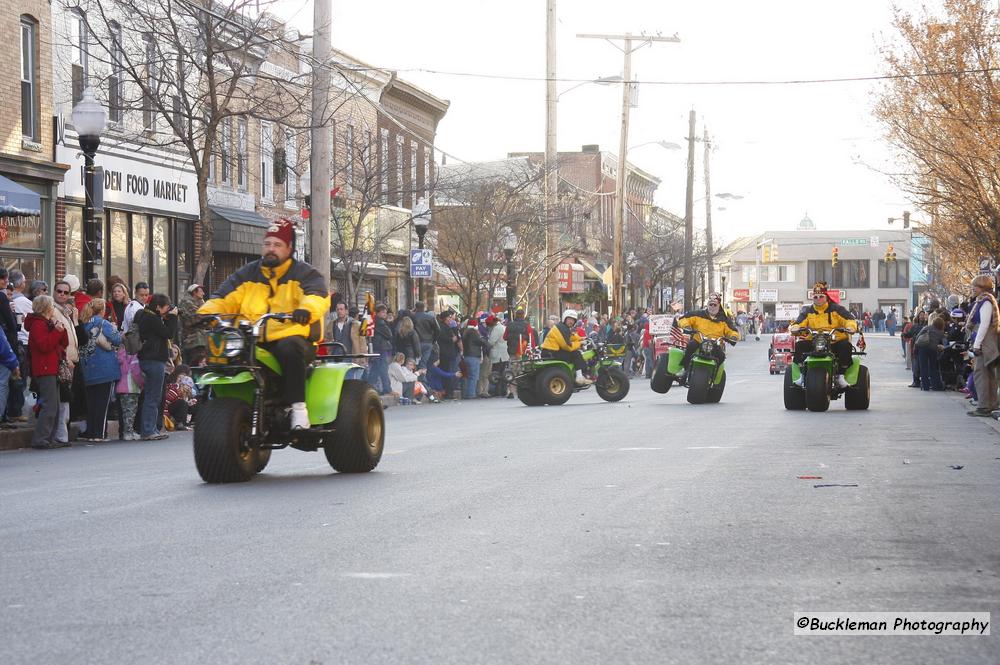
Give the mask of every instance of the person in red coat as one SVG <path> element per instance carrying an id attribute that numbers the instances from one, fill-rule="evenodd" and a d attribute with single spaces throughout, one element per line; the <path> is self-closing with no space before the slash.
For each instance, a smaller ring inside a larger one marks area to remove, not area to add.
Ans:
<path id="1" fill-rule="evenodd" d="M 31 373 L 37 389 L 38 401 L 41 405 L 36 421 L 31 447 L 38 449 L 58 448 L 71 445 L 67 442 L 63 443 L 56 441 L 56 428 L 60 401 L 57 375 L 60 361 L 64 356 L 68 343 L 68 333 L 64 326 L 54 317 L 54 301 L 49 295 L 38 295 L 32 302 L 32 313 L 27 316 L 23 324 L 29 335 L 28 347 L 31 363 Z"/>

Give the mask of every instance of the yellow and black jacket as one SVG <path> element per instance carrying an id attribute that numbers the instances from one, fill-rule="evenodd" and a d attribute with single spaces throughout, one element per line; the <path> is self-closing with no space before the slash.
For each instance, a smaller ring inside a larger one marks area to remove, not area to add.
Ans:
<path id="1" fill-rule="evenodd" d="M 199 314 L 239 315 L 252 322 L 267 313 L 290 313 L 297 309 L 305 309 L 311 312 L 310 323 L 305 325 L 268 320 L 262 341 L 273 341 L 292 336 L 301 336 L 315 342 L 323 338 L 323 322 L 330 305 L 326 286 L 320 273 L 310 265 L 290 258 L 275 268 L 264 267 L 259 259 L 242 267 L 227 279 L 198 310 Z"/>
<path id="2" fill-rule="evenodd" d="M 551 328 L 543 341 L 541 348 L 546 350 L 555 351 L 567 351 L 571 352 L 579 350 L 581 343 L 581 338 L 564 323 L 558 323 Z"/>
<path id="3" fill-rule="evenodd" d="M 674 325 L 681 328 L 690 328 L 696 331 L 694 337 L 695 341 L 701 342 L 705 335 L 715 338 L 723 337 L 738 341 L 740 335 L 735 329 L 731 319 L 721 309 L 718 317 L 713 318 L 705 308 L 687 313 L 680 319 L 676 319 Z"/>
<path id="4" fill-rule="evenodd" d="M 789 327 L 789 332 L 795 332 L 800 328 L 808 328 L 814 330 L 828 331 L 837 328 L 843 328 L 857 332 L 857 322 L 851 312 L 839 304 L 827 301 L 823 306 L 809 305 L 802 308 L 797 318 Z M 839 332 L 832 335 L 835 343 L 849 338 L 847 334 Z M 804 337 L 811 340 L 811 334 Z"/>

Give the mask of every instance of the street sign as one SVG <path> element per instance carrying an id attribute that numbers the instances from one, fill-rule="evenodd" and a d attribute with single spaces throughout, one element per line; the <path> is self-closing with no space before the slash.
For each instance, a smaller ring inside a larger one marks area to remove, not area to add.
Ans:
<path id="1" fill-rule="evenodd" d="M 759 296 L 760 302 L 778 302 L 778 288 L 759 288 Z"/>
<path id="2" fill-rule="evenodd" d="M 992 257 L 984 256 L 979 256 L 979 275 L 990 275 L 993 271 L 993 261 Z"/>
<path id="3" fill-rule="evenodd" d="M 801 308 L 801 303 L 786 303 L 777 303 L 775 306 L 775 321 L 792 321 L 796 319 Z"/>
<path id="4" fill-rule="evenodd" d="M 870 238 L 846 238 L 839 241 L 840 246 L 868 246 L 870 243 Z"/>
<path id="5" fill-rule="evenodd" d="M 412 249 L 410 252 L 410 276 L 413 278 L 431 278 L 433 274 L 432 261 L 432 250 L 428 249 Z"/>
<path id="6" fill-rule="evenodd" d="M 873 247 L 878 247 L 879 243 L 879 236 L 871 236 L 869 240 L 870 240 L 870 246 Z"/>

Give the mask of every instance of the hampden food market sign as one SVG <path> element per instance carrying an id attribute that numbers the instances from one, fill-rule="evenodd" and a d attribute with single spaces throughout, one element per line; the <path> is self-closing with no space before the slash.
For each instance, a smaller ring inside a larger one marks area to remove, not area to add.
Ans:
<path id="1" fill-rule="evenodd" d="M 95 161 L 104 171 L 104 205 L 113 209 L 116 204 L 159 212 L 195 216 L 199 214 L 196 177 L 193 171 L 176 165 L 172 161 L 163 159 L 157 161 L 153 155 L 143 153 L 142 159 L 130 159 L 98 151 Z M 58 146 L 57 161 L 79 165 L 68 172 L 60 189 L 60 196 L 72 199 L 84 200 L 83 165 L 82 153 L 65 146 Z"/>

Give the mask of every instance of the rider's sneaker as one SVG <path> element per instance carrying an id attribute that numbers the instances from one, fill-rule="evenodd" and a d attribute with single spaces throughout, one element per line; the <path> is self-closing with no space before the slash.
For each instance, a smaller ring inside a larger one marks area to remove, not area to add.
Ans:
<path id="1" fill-rule="evenodd" d="M 804 374 L 800 373 L 798 379 L 793 380 L 793 385 L 800 387 L 804 387 Z"/>
<path id="2" fill-rule="evenodd" d="M 310 427 L 309 417 L 305 403 L 301 402 L 292 404 L 291 415 L 291 430 L 304 429 L 309 429 Z"/>
<path id="3" fill-rule="evenodd" d="M 850 385 L 845 378 L 841 375 L 837 375 L 835 379 L 836 385 L 841 389 L 849 389 Z"/>
<path id="4" fill-rule="evenodd" d="M 594 380 L 585 376 L 581 370 L 577 370 L 575 378 L 576 385 L 580 386 L 584 386 L 593 384 Z"/>

